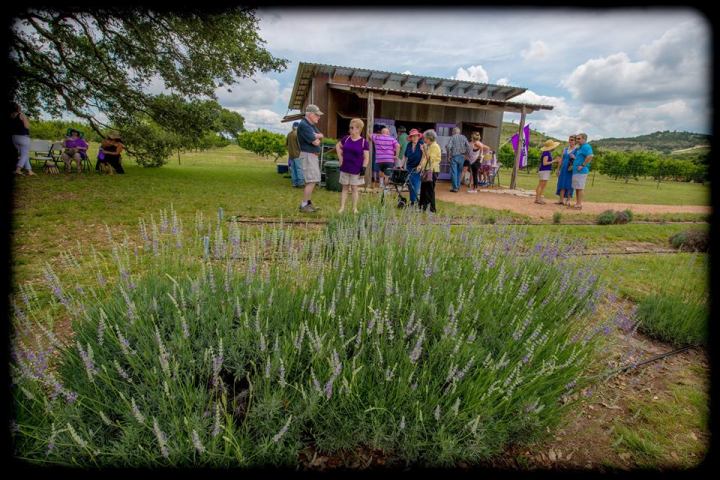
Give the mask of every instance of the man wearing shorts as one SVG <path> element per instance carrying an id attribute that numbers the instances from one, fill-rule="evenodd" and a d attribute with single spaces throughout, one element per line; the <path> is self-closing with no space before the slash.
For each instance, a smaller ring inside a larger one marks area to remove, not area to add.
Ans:
<path id="1" fill-rule="evenodd" d="M 572 186 L 576 193 L 576 202 L 573 208 L 578 209 L 582 209 L 582 198 L 587 177 L 589 173 L 589 166 L 593 157 L 593 151 L 591 146 L 587 142 L 587 133 L 581 133 L 576 136 L 576 142 L 579 146 L 573 161 L 573 167 Z"/>
<path id="2" fill-rule="evenodd" d="M 300 206 L 301 211 L 307 213 L 315 212 L 317 209 L 312 203 L 311 196 L 315 186 L 321 179 L 319 161 L 319 155 L 321 151 L 321 143 L 323 135 L 316 126 L 323 112 L 315 105 L 310 104 L 305 108 L 305 116 L 300 122 L 297 133 L 300 150 L 300 159 L 305 183 L 303 200 Z"/>

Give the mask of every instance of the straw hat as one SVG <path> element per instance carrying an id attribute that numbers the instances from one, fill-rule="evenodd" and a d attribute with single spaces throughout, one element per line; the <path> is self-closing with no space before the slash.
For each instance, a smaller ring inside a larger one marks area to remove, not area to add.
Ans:
<path id="1" fill-rule="evenodd" d="M 120 140 L 121 137 L 119 132 L 115 131 L 111 131 L 113 132 L 108 133 L 107 136 L 108 139 L 119 140 Z"/>
<path id="2" fill-rule="evenodd" d="M 549 139 L 547 139 L 541 148 L 541 151 L 549 151 L 554 149 L 561 144 L 559 142 Z"/>

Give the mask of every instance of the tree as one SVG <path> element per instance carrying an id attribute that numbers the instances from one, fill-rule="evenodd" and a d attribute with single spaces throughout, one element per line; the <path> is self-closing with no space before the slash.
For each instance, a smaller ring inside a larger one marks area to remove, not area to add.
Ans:
<path id="1" fill-rule="evenodd" d="M 257 72 L 279 71 L 286 67 L 287 60 L 273 57 L 263 46 L 264 42 L 258 35 L 257 19 L 252 8 L 235 8 L 224 11 L 213 11 L 203 5 L 180 13 L 160 12 L 146 8 L 123 9 L 118 7 L 103 7 L 84 9 L 69 7 L 26 10 L 18 13 L 14 20 L 10 42 L 11 91 L 29 116 L 37 116 L 41 109 L 54 116 L 69 112 L 88 121 L 94 131 L 102 135 L 104 128 L 120 128 L 129 151 L 140 150 L 134 142 L 140 135 L 125 129 L 136 126 L 145 134 L 171 130 L 179 124 L 176 109 L 169 113 L 157 108 L 156 97 L 146 91 L 152 82 L 161 83 L 173 94 L 184 100 L 214 99 L 215 88 L 231 85 L 237 78 L 249 77 Z M 155 158 L 145 164 L 163 164 L 165 159 Z"/>
<path id="2" fill-rule="evenodd" d="M 240 147 L 265 157 L 274 156 L 275 162 L 281 156 L 287 153 L 285 142 L 286 136 L 278 133 L 274 133 L 263 129 L 241 133 L 238 138 L 238 143 Z"/>

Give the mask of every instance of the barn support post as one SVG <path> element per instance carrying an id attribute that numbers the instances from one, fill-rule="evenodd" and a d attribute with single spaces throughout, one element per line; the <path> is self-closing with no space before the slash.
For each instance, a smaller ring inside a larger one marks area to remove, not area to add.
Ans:
<path id="1" fill-rule="evenodd" d="M 516 180 L 517 174 L 521 153 L 523 151 L 525 139 L 523 130 L 524 128 L 526 115 L 525 106 L 522 106 L 518 134 L 518 148 L 516 152 L 515 157 L 512 173 L 510 185 L 510 189 L 516 189 Z"/>
<path id="2" fill-rule="evenodd" d="M 366 170 L 365 177 L 365 186 L 372 186 L 372 151 L 373 147 L 371 135 L 372 135 L 374 120 L 374 99 L 373 92 L 369 91 L 367 99 L 367 114 L 366 135 L 370 149 L 370 161 Z"/>

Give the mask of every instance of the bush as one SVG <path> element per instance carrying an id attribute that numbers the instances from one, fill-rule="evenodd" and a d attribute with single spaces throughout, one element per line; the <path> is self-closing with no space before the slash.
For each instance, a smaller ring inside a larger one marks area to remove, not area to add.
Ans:
<path id="1" fill-rule="evenodd" d="M 556 224 L 560 224 L 561 222 L 562 215 L 561 212 L 556 211 L 553 215 L 553 223 Z"/>
<path id="2" fill-rule="evenodd" d="M 674 248 L 683 251 L 708 252 L 710 244 L 709 241 L 709 234 L 706 230 L 689 229 L 677 233 L 669 238 L 669 243 Z"/>
<path id="3" fill-rule="evenodd" d="M 632 220 L 633 216 L 632 211 L 627 209 L 623 211 L 606 210 L 597 216 L 596 223 L 600 225 L 619 224 L 624 224 L 628 223 Z"/>
<path id="4" fill-rule="evenodd" d="M 311 443 L 325 453 L 368 446 L 417 464 L 444 466 L 487 459 L 513 443 L 533 442 L 547 433 L 574 404 L 570 396 L 588 384 L 603 326 L 591 329 L 586 318 L 603 294 L 595 276 L 547 243 L 521 259 L 515 253 L 524 240 L 512 227 L 505 227 L 511 234 L 496 242 L 486 227 L 469 225 L 465 242 L 458 241 L 447 225 L 420 225 L 426 216 L 410 212 L 366 211 L 355 217 L 333 217 L 324 233 L 296 241 L 292 227 L 241 227 L 235 222 L 207 222 L 199 214 L 188 236 L 174 213 L 161 212 L 159 224 L 140 222 L 139 252 L 129 242 L 113 245 L 113 274 L 101 260 L 97 272 L 78 271 L 79 279 L 65 273 L 61 281 L 48 266 L 45 279 L 58 305 L 71 317 L 74 336 L 69 344 L 48 334 L 54 353 L 32 343 L 32 334 L 15 337 L 12 368 L 19 456 L 38 463 L 90 466 L 247 466 L 294 465 L 302 448 Z M 23 333 L 43 329 L 34 299 L 17 299 L 13 317 Z M 83 285 L 91 293 L 81 294 L 79 280 L 97 277 L 99 285 Z M 56 358 L 56 368 L 48 369 L 48 358 Z"/>
<path id="5" fill-rule="evenodd" d="M 615 215 L 615 211 L 611 210 L 606 210 L 597 216 L 596 223 L 600 225 L 605 225 L 614 224 L 616 216 Z"/>

